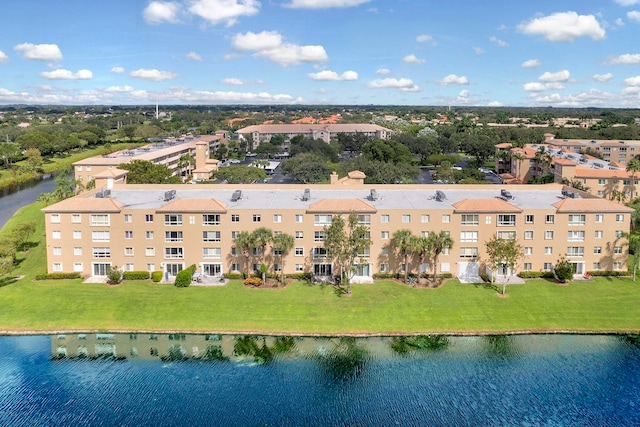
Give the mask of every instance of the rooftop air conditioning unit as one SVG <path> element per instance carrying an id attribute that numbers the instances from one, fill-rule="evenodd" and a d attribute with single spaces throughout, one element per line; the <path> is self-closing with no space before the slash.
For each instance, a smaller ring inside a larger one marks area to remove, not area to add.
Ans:
<path id="1" fill-rule="evenodd" d="M 241 199 L 242 197 L 242 191 L 240 190 L 235 190 L 232 195 L 231 200 L 231 201 L 235 202 Z"/>
<path id="2" fill-rule="evenodd" d="M 310 189 L 307 188 L 306 190 L 305 188 L 302 198 L 303 201 L 307 201 L 310 200 Z"/>
<path id="3" fill-rule="evenodd" d="M 371 189 L 370 192 L 369 199 L 373 201 L 378 200 L 378 196 L 379 198 L 377 191 L 375 189 Z"/>
<path id="4" fill-rule="evenodd" d="M 168 201 L 174 199 L 176 195 L 176 190 L 170 190 L 164 192 L 164 201 Z"/>

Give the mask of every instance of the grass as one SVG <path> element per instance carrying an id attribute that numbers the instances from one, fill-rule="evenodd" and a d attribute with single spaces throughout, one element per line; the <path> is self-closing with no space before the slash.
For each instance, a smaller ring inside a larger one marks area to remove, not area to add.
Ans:
<path id="1" fill-rule="evenodd" d="M 45 273 L 44 226 L 39 203 L 20 210 L 0 233 L 0 238 L 19 221 L 36 219 L 38 224 L 38 234 L 29 253 L 20 257 L 20 262 L 13 274 L 24 275 L 20 280 L 0 279 L 0 330 L 6 333 L 69 331 L 143 331 L 296 333 L 303 334 L 368 334 L 557 332 L 640 333 L 640 285 L 627 278 L 598 278 L 591 282 L 574 282 L 565 287 L 543 279 L 530 280 L 524 285 L 509 285 L 506 298 L 498 297 L 496 289 L 485 285 L 467 285 L 451 280 L 439 289 L 411 288 L 393 281 L 379 281 L 372 285 L 353 285 L 353 296 L 340 296 L 332 286 L 309 285 L 299 281 L 283 289 L 246 289 L 240 281 L 232 281 L 224 287 L 198 287 L 182 288 L 145 281 L 130 281 L 114 287 L 101 284 L 84 284 L 81 280 L 59 281 L 33 281 L 34 274 Z"/>

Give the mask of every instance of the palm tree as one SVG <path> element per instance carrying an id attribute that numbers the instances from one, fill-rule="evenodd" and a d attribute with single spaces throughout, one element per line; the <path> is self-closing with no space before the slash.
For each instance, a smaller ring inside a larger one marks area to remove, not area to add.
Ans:
<path id="1" fill-rule="evenodd" d="M 392 235 L 391 243 L 395 249 L 399 252 L 399 255 L 403 258 L 404 266 L 404 283 L 407 283 L 409 272 L 410 267 L 408 262 L 410 254 L 414 246 L 414 237 L 409 229 L 399 229 Z"/>
<path id="2" fill-rule="evenodd" d="M 272 242 L 273 242 L 273 249 L 275 253 L 276 249 L 280 254 L 281 283 L 285 284 L 284 283 L 284 259 L 286 255 L 294 246 L 294 238 L 292 235 L 284 233 L 274 234 Z"/>
<path id="3" fill-rule="evenodd" d="M 269 243 L 273 242 L 273 231 L 270 229 L 265 227 L 261 227 L 256 229 L 251 233 L 253 242 L 255 246 L 261 248 L 261 260 L 264 262 L 266 254 L 265 253 L 266 247 Z M 262 280 L 264 284 L 266 277 L 266 270 L 261 269 L 262 273 Z"/>
<path id="4" fill-rule="evenodd" d="M 623 203 L 626 199 L 625 191 L 613 190 L 611 194 L 611 195 L 610 199 L 619 203 Z"/>
<path id="5" fill-rule="evenodd" d="M 190 165 L 194 163 L 194 159 L 190 154 L 186 153 L 182 155 L 181 155 L 178 162 L 177 166 L 179 167 L 181 171 L 181 175 L 184 181 L 184 177 L 189 174 L 185 174 L 185 168 L 189 170 Z"/>
<path id="6" fill-rule="evenodd" d="M 240 251 L 245 258 L 245 277 L 247 277 L 249 269 L 248 267 L 249 257 L 251 253 L 251 250 L 254 245 L 254 240 L 251 232 L 245 231 L 240 231 L 236 236 L 234 240 L 234 244 L 237 250 Z"/>
<path id="7" fill-rule="evenodd" d="M 640 260 L 640 234 L 634 233 L 623 233 L 622 237 L 627 238 L 627 243 L 629 247 L 629 251 L 633 253 L 633 281 L 636 282 L 636 273 L 639 266 Z"/>
<path id="8" fill-rule="evenodd" d="M 516 160 L 518 165 L 516 177 L 521 184 L 522 182 L 521 176 L 522 174 L 522 163 L 525 158 L 525 157 L 520 151 L 516 151 L 512 154 L 512 158 Z"/>
<path id="9" fill-rule="evenodd" d="M 440 231 L 439 233 L 430 233 L 427 239 L 427 244 L 428 252 L 432 254 L 433 262 L 433 285 L 435 286 L 436 281 L 437 277 L 437 264 L 439 255 L 446 249 L 450 249 L 453 245 L 453 241 L 448 232 L 444 231 Z"/>
<path id="10" fill-rule="evenodd" d="M 418 274 L 418 284 L 420 284 L 421 277 L 420 276 L 420 268 L 429 254 L 429 250 L 428 237 L 415 237 L 412 242 L 412 247 L 418 254 L 419 261 L 418 262 L 419 269 Z"/>
<path id="11" fill-rule="evenodd" d="M 631 180 L 631 193 L 630 200 L 633 200 L 635 197 L 635 181 L 636 177 L 635 174 L 640 171 L 640 160 L 637 158 L 632 158 L 627 165 L 626 170 L 632 173 Z"/>

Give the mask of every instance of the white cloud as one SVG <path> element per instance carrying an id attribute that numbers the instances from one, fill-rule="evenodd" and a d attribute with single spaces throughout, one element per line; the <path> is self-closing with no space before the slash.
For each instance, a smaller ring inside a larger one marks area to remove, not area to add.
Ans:
<path id="1" fill-rule="evenodd" d="M 317 73 L 311 73 L 307 75 L 312 79 L 318 81 L 354 81 L 358 79 L 358 73 L 354 71 L 348 70 L 339 75 L 337 72 L 326 70 L 324 70 Z"/>
<path id="2" fill-rule="evenodd" d="M 416 57 L 414 54 L 410 54 L 403 57 L 403 61 L 408 63 L 421 64 L 426 62 L 426 60 L 421 58 Z"/>
<path id="3" fill-rule="evenodd" d="M 284 7 L 293 8 L 319 9 L 330 8 L 342 8 L 358 6 L 365 3 L 369 2 L 371 0 L 291 0 L 291 2 L 283 5 Z"/>
<path id="4" fill-rule="evenodd" d="M 531 82 L 523 84 L 523 90 L 531 92 L 538 92 L 550 90 L 564 90 L 564 85 L 559 82 L 550 82 L 546 83 L 536 82 Z"/>
<path id="5" fill-rule="evenodd" d="M 509 46 L 508 43 L 494 36 L 493 36 L 489 38 L 490 41 L 497 44 L 497 45 L 501 47 L 505 47 Z"/>
<path id="6" fill-rule="evenodd" d="M 437 42 L 435 41 L 431 35 L 421 34 L 416 37 L 416 41 L 420 43 L 427 43 L 432 46 L 436 46 Z"/>
<path id="7" fill-rule="evenodd" d="M 586 36 L 590 37 L 594 40 L 600 40 L 604 39 L 606 33 L 595 17 L 594 15 L 579 15 L 573 11 L 555 13 L 551 15 L 533 19 L 518 26 L 518 30 L 526 34 L 541 35 L 548 40 L 556 42 L 563 42 L 572 41 L 576 38 Z"/>
<path id="8" fill-rule="evenodd" d="M 479 47 L 473 47 L 474 52 L 479 55 L 484 53 L 485 52 L 484 49 L 483 49 Z"/>
<path id="9" fill-rule="evenodd" d="M 453 84 L 460 85 L 465 85 L 469 84 L 469 79 L 465 76 L 458 76 L 455 74 L 449 74 L 439 81 L 441 85 L 445 86 Z"/>
<path id="10" fill-rule="evenodd" d="M 379 75 L 386 75 L 390 73 L 390 70 L 387 68 L 378 68 L 375 73 Z"/>
<path id="11" fill-rule="evenodd" d="M 628 86 L 632 86 L 637 87 L 635 86 L 640 86 L 640 76 L 634 76 L 636 77 L 631 77 L 624 80 L 624 83 Z"/>
<path id="12" fill-rule="evenodd" d="M 633 10 L 635 11 L 628 11 L 626 15 L 628 19 L 638 22 L 640 22 L 640 11 L 639 11 Z"/>
<path id="13" fill-rule="evenodd" d="M 640 0 L 615 0 L 615 2 L 624 7 L 626 7 L 631 6 L 636 4 L 640 4 Z"/>
<path id="14" fill-rule="evenodd" d="M 111 73 L 120 74 L 124 73 L 125 71 L 126 70 L 122 67 L 116 66 L 118 67 L 113 67 L 110 71 Z"/>
<path id="15" fill-rule="evenodd" d="M 139 78 L 144 80 L 157 81 L 161 81 L 166 80 L 173 79 L 177 77 L 177 75 L 171 72 L 167 71 L 162 71 L 155 69 L 138 69 L 129 73 L 131 77 Z"/>
<path id="16" fill-rule="evenodd" d="M 0 51 L 0 63 L 7 62 L 9 61 L 9 58 L 4 52 Z"/>
<path id="17" fill-rule="evenodd" d="M 469 97 L 470 93 L 470 91 L 466 89 L 462 90 L 461 90 L 458 95 L 459 98 L 465 98 L 465 99 Z"/>
<path id="18" fill-rule="evenodd" d="M 260 1 L 254 0 L 192 0 L 189 4 L 189 12 L 202 18 L 214 25 L 223 23 L 227 26 L 231 26 L 235 24 L 240 16 L 252 16 L 258 13 L 261 5 Z"/>
<path id="19" fill-rule="evenodd" d="M 542 82 L 565 82 L 569 80 L 570 76 L 570 72 L 567 70 L 563 70 L 558 72 L 553 73 L 549 72 L 545 72 L 537 79 Z"/>
<path id="20" fill-rule="evenodd" d="M 620 18 L 618 18 L 615 20 L 615 24 L 619 26 L 623 26 L 625 25 L 624 21 Z"/>
<path id="21" fill-rule="evenodd" d="M 93 75 L 91 71 L 86 69 L 82 69 L 75 73 L 65 69 L 57 69 L 52 71 L 44 72 L 39 73 L 40 77 L 51 80 L 88 80 L 93 78 Z"/>
<path id="22" fill-rule="evenodd" d="M 29 43 L 22 43 L 14 46 L 14 50 L 22 53 L 23 58 L 32 60 L 51 61 L 61 61 L 63 58 L 62 54 L 59 48 L 56 44 L 39 44 L 37 45 Z"/>
<path id="23" fill-rule="evenodd" d="M 635 64 L 640 63 L 640 54 L 621 54 L 623 55 L 616 56 L 611 58 L 610 62 L 612 63 L 610 64 Z"/>
<path id="24" fill-rule="evenodd" d="M 109 93 L 122 93 L 133 92 L 134 88 L 130 86 L 126 85 L 124 86 L 114 86 L 108 87 L 108 88 L 104 90 Z"/>
<path id="25" fill-rule="evenodd" d="M 535 59 L 530 59 L 525 61 L 521 64 L 522 69 L 523 68 L 528 68 L 528 69 L 532 68 L 536 68 L 540 66 L 541 64 L 541 62 L 539 60 Z"/>
<path id="26" fill-rule="evenodd" d="M 613 74 L 611 73 L 607 73 L 605 74 L 596 74 L 592 75 L 592 79 L 595 81 L 600 82 L 606 82 L 612 79 L 613 78 Z"/>
<path id="27" fill-rule="evenodd" d="M 487 104 L 488 107 L 499 107 L 503 106 L 503 103 L 498 101 L 492 101 Z"/>
<path id="28" fill-rule="evenodd" d="M 192 92 L 177 92 L 166 95 L 172 99 L 177 99 L 182 102 L 195 104 L 196 103 L 245 104 L 285 104 L 304 103 L 303 99 L 294 97 L 287 94 L 272 94 L 265 92 L 256 93 L 246 92 L 228 92 L 218 91 L 214 92 L 208 91 L 196 91 Z"/>
<path id="29" fill-rule="evenodd" d="M 197 61 L 202 61 L 202 56 L 192 51 L 193 52 L 189 52 L 186 56 L 186 58 Z"/>
<path id="30" fill-rule="evenodd" d="M 261 80 L 247 80 L 235 78 L 226 78 L 219 81 L 224 84 L 235 85 L 257 84 L 261 84 L 264 82 Z"/>
<path id="31" fill-rule="evenodd" d="M 368 87 L 375 89 L 381 89 L 390 88 L 395 89 L 402 92 L 416 92 L 420 90 L 418 86 L 414 84 L 412 80 L 407 78 L 402 78 L 398 79 L 394 78 L 385 78 L 371 81 L 368 83 Z"/>
<path id="32" fill-rule="evenodd" d="M 244 34 L 236 34 L 232 40 L 232 47 L 238 51 L 256 51 L 254 55 L 264 57 L 283 66 L 298 64 L 302 62 L 324 62 L 329 59 L 323 47 L 318 45 L 308 45 L 302 46 L 287 42 L 283 42 L 283 37 L 277 31 L 264 31 L 259 33 L 248 32 Z"/>
<path id="33" fill-rule="evenodd" d="M 152 24 L 159 24 L 163 22 L 174 23 L 180 22 L 178 15 L 179 15 L 181 6 L 177 2 L 151 1 L 143 11 L 143 17 L 146 22 Z"/>

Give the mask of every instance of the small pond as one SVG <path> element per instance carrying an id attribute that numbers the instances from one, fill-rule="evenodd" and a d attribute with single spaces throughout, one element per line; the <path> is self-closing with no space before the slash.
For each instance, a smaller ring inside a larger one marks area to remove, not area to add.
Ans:
<path id="1" fill-rule="evenodd" d="M 0 336 L 0 425 L 51 426 L 111 425 L 116 426 L 299 426 L 361 425 L 366 426 L 412 425 L 475 426 L 640 426 L 640 345 L 635 337 L 586 335 L 548 335 L 508 336 L 331 338 L 164 334 L 86 334 L 42 336 Z"/>

